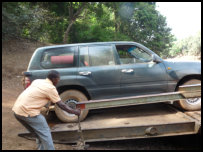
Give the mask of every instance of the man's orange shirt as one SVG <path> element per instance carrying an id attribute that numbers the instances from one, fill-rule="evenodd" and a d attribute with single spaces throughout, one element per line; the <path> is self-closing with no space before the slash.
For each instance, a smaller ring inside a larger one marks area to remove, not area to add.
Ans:
<path id="1" fill-rule="evenodd" d="M 20 94 L 15 103 L 12 109 L 16 114 L 27 117 L 30 116 L 32 117 L 40 114 L 40 112 L 41 108 L 45 106 L 48 102 L 49 101 L 53 101 L 51 102 L 55 103 L 61 100 L 57 91 L 56 88 L 51 81 L 47 78 L 48 79 L 40 79 L 34 80 L 30 86 Z"/>

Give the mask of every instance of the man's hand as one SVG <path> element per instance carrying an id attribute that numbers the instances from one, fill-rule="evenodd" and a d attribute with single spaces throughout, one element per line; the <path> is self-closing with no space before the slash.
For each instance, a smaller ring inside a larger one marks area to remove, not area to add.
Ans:
<path id="1" fill-rule="evenodd" d="M 74 112 L 75 110 L 74 114 L 77 114 L 75 115 L 80 116 L 81 112 L 81 110 L 79 109 L 75 109 Z"/>
<path id="2" fill-rule="evenodd" d="M 59 107 L 69 113 L 75 114 L 79 116 L 81 114 L 81 110 L 79 109 L 73 109 L 65 104 L 63 101 L 60 101 L 56 103 Z"/>

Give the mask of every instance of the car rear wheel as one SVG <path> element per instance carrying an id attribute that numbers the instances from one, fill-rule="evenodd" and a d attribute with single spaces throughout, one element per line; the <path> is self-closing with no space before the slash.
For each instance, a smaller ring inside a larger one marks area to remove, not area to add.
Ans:
<path id="1" fill-rule="evenodd" d="M 75 102 L 87 101 L 88 100 L 86 96 L 81 92 L 77 90 L 68 90 L 66 91 L 65 91 L 61 94 L 60 95 L 62 101 L 66 104 L 71 107 L 71 103 L 72 104 Z M 57 116 L 61 121 L 66 122 L 76 122 L 78 121 L 78 117 L 74 114 L 69 113 L 63 110 L 59 107 L 58 107 L 56 103 L 55 108 L 55 112 Z M 81 110 L 80 121 L 84 120 L 86 117 L 89 111 L 87 110 Z"/>
<path id="2" fill-rule="evenodd" d="M 177 105 L 181 108 L 185 110 L 191 111 L 200 110 L 201 108 L 201 97 L 197 98 L 189 98 L 185 100 L 179 100 L 177 103 Z M 187 81 L 181 85 L 186 85 L 197 84 L 201 84 L 201 80 L 196 79 L 192 79 L 192 80 Z"/>

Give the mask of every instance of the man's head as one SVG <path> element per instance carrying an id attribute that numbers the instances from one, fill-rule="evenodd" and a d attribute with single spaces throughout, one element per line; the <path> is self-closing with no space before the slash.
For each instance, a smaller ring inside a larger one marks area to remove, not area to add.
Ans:
<path id="1" fill-rule="evenodd" d="M 53 85 L 55 85 L 55 87 L 60 80 L 60 76 L 59 72 L 56 71 L 56 70 L 52 70 L 48 72 L 47 78 L 52 81 Z"/>

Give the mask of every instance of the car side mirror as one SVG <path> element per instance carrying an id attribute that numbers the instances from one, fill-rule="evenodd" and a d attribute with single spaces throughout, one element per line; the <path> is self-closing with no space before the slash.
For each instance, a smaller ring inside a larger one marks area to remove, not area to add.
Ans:
<path id="1" fill-rule="evenodd" d="M 152 57 L 152 61 L 157 63 L 161 63 L 162 61 L 157 55 L 153 54 Z"/>

